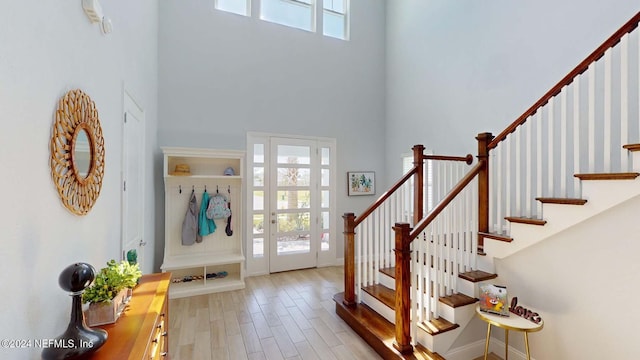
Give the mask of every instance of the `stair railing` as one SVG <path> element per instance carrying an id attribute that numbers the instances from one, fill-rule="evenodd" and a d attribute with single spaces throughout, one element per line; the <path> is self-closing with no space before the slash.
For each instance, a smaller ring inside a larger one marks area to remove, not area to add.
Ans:
<path id="1" fill-rule="evenodd" d="M 640 37 L 637 28 L 640 18 L 640 12 L 618 30 L 490 143 L 492 169 L 489 230 L 491 234 L 509 236 L 506 216 L 538 219 L 542 219 L 541 205 L 535 198 L 581 198 L 580 181 L 572 175 L 583 173 L 593 173 L 630 172 L 633 166 L 629 152 L 622 147 L 640 140 L 640 111 L 637 106 L 640 95 Z"/>
<path id="2" fill-rule="evenodd" d="M 408 229 L 421 220 L 426 212 L 434 210 L 430 204 L 441 201 L 466 173 L 466 167 L 473 162 L 473 155 L 461 156 L 424 155 L 424 146 L 416 144 L 413 148 L 413 167 L 395 184 L 357 218 L 352 212 L 344 214 L 345 262 L 345 284 L 344 305 L 354 305 L 358 299 L 362 299 L 362 287 L 379 283 L 380 269 L 391 267 L 396 268 L 396 301 L 404 296 L 412 285 L 407 271 L 399 271 L 397 266 L 398 256 L 406 256 L 400 261 L 410 267 L 409 254 L 398 250 L 398 235 L 394 231 L 393 225 L 397 223 L 405 223 Z M 449 241 L 446 259 L 464 259 L 454 253 L 453 242 Z M 477 205 L 472 198 L 467 198 L 465 206 L 470 209 L 477 209 Z M 396 325 L 396 329 L 410 329 L 409 322 L 405 324 Z M 466 249 L 476 246 L 471 244 L 471 237 L 467 237 L 468 242 L 462 246 Z M 407 351 L 411 346 L 410 341 L 400 347 L 400 351 Z M 450 225 L 458 214 L 448 213 Z M 396 307 L 396 313 L 401 312 L 400 306 L 408 306 L 408 302 Z M 478 230 L 476 226 L 468 228 L 474 233 Z M 467 255 L 465 263 L 473 260 Z M 448 288 L 451 280 L 447 280 Z"/>

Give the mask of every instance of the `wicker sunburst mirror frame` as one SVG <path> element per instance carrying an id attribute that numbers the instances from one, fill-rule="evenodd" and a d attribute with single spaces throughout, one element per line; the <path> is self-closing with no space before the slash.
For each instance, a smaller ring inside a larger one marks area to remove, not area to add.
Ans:
<path id="1" fill-rule="evenodd" d="M 100 193 L 104 172 L 104 159 L 105 153 L 103 136 L 98 114 L 95 104 L 88 95 L 81 90 L 77 89 L 68 92 L 59 100 L 50 144 L 51 156 L 51 174 L 63 204 L 68 210 L 77 215 L 86 215 L 94 205 Z"/>

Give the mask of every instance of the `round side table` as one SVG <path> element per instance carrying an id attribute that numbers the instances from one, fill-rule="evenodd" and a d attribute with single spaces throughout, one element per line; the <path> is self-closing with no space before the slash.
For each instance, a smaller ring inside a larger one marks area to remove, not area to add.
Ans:
<path id="1" fill-rule="evenodd" d="M 524 335 L 527 359 L 530 360 L 530 351 L 528 339 L 528 333 L 540 331 L 544 327 L 544 322 L 536 323 L 516 315 L 512 314 L 507 317 L 484 312 L 480 311 L 479 305 L 476 305 L 476 315 L 488 324 L 485 344 L 484 359 L 486 360 L 488 355 L 488 351 L 492 325 L 505 329 L 505 360 L 508 360 L 508 346 L 509 330 L 513 330 L 523 332 Z"/>

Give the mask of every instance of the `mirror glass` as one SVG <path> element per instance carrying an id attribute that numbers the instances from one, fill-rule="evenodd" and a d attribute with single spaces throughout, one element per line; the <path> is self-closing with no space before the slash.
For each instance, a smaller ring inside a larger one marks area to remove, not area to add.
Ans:
<path id="1" fill-rule="evenodd" d="M 73 148 L 73 154 L 72 158 L 74 162 L 73 166 L 74 166 L 76 170 L 78 175 L 81 179 L 85 179 L 87 177 L 90 170 L 91 162 L 91 151 L 89 139 L 89 136 L 86 129 L 78 127 L 76 131 L 75 140 Z"/>

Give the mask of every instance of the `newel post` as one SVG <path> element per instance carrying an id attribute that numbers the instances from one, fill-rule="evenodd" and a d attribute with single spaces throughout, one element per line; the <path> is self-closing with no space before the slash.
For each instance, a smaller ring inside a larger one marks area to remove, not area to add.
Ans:
<path id="1" fill-rule="evenodd" d="M 347 306 L 351 306 L 355 305 L 355 258 L 355 217 L 354 213 L 346 213 L 343 215 L 344 223 L 344 282 L 345 290 L 343 303 Z"/>
<path id="2" fill-rule="evenodd" d="M 410 259 L 410 225 L 407 223 L 396 223 L 394 227 L 395 235 L 395 256 L 396 260 L 395 273 L 396 274 L 395 281 L 396 290 L 395 301 L 395 334 L 396 338 L 393 345 L 400 353 L 409 353 L 413 351 L 411 343 L 410 326 L 411 316 L 410 312 L 411 308 L 410 286 L 411 288 Z"/>
<path id="3" fill-rule="evenodd" d="M 480 133 L 476 138 L 478 142 L 478 161 L 485 163 L 478 175 L 478 220 L 479 224 L 478 231 L 478 246 L 479 250 L 483 250 L 484 238 L 480 233 L 489 233 L 489 143 L 493 140 L 493 135 L 488 132 L 484 133 Z"/>
<path id="4" fill-rule="evenodd" d="M 416 145 L 412 148 L 413 152 L 413 162 L 414 166 L 418 166 L 417 171 L 414 178 L 414 195 L 413 224 L 416 224 L 422 219 L 423 215 L 424 184 L 424 145 Z"/>

